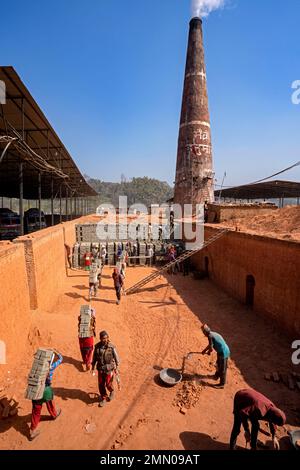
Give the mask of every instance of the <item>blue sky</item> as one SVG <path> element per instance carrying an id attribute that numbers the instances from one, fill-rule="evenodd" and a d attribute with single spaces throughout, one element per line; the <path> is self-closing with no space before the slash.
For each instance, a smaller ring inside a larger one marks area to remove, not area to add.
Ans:
<path id="1" fill-rule="evenodd" d="M 53 0 L 49 2 L 15 0 L 1 5 L 1 38 L 0 59 L 1 65 L 13 65 L 41 107 L 82 171 L 93 177 L 108 181 L 119 181 L 122 173 L 128 178 L 135 176 L 155 177 L 173 183 L 175 174 L 177 143 L 190 11 L 190 0 L 91 0 L 84 2 L 77 0 Z M 300 106 L 291 104 L 292 82 L 300 79 L 299 0 L 227 0 L 227 8 L 212 13 L 204 22 L 204 33 L 215 170 L 218 184 L 226 170 L 226 185 L 242 184 L 265 177 L 300 160 Z M 300 168 L 282 175 L 283 179 L 300 180 Z"/>

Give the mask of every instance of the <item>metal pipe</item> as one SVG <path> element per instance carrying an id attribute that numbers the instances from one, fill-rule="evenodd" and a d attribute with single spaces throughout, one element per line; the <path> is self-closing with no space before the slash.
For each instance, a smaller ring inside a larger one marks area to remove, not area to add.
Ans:
<path id="1" fill-rule="evenodd" d="M 8 142 L 1 155 L 0 159 L 0 163 L 1 163 L 10 145 L 16 140 L 18 139 L 16 138 L 11 138 L 13 139 L 9 142 Z"/>

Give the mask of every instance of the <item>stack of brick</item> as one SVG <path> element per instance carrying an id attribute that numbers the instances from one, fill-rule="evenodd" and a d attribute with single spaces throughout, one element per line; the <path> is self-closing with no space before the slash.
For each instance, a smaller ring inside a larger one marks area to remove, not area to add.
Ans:
<path id="1" fill-rule="evenodd" d="M 93 336 L 93 332 L 91 324 L 91 320 L 92 312 L 91 307 L 88 305 L 82 305 L 80 309 L 80 315 L 79 334 L 79 338 L 88 338 Z"/>
<path id="2" fill-rule="evenodd" d="M 278 383 L 282 382 L 285 386 L 292 390 L 298 389 L 300 392 L 300 374 L 298 374 L 294 372 L 288 373 L 283 373 L 274 372 L 270 373 L 266 373 L 265 375 L 265 379 L 269 381 L 274 381 L 272 382 Z"/>
<path id="3" fill-rule="evenodd" d="M 144 266 L 146 263 L 146 243 L 142 242 L 139 242 L 139 264 Z"/>
<path id="4" fill-rule="evenodd" d="M 72 263 L 74 268 L 77 269 L 80 267 L 79 252 L 80 247 L 79 243 L 75 243 L 73 251 L 73 256 Z"/>
<path id="5" fill-rule="evenodd" d="M 50 369 L 50 365 L 54 352 L 50 349 L 39 348 L 34 357 L 34 359 L 32 367 L 28 377 L 28 384 L 25 396 L 25 398 L 32 400 L 37 400 L 42 399 L 45 387 L 45 382 Z"/>
<path id="6" fill-rule="evenodd" d="M 1 397 L 0 400 L 0 418 L 5 419 L 11 416 L 15 416 L 18 412 L 18 403 L 15 398 L 16 397 L 12 397 L 10 400 L 6 397 Z"/>
<path id="7" fill-rule="evenodd" d="M 97 224 L 92 224 L 86 223 L 88 224 L 79 224 L 75 226 L 76 234 L 76 241 L 80 243 L 80 242 L 87 243 L 87 242 L 92 243 L 98 243 L 99 241 L 97 235 Z"/>
<path id="8" fill-rule="evenodd" d="M 108 242 L 107 247 L 107 253 L 108 265 L 112 265 L 111 266 L 115 264 L 115 243 L 113 242 Z"/>

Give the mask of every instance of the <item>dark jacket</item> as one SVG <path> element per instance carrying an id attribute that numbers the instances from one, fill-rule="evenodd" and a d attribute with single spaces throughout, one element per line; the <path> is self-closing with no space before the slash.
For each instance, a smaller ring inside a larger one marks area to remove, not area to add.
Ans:
<path id="1" fill-rule="evenodd" d="M 115 369 L 119 366 L 120 361 L 115 346 L 109 342 L 108 345 L 105 345 L 100 342 L 96 344 L 94 351 L 92 363 L 92 370 L 96 366 L 98 371 L 107 372 L 107 373 Z"/>
<path id="2" fill-rule="evenodd" d="M 114 282 L 114 284 L 115 288 L 119 288 L 122 287 L 123 283 L 124 283 L 124 279 L 122 277 L 120 273 L 113 273 L 112 275 Z"/>

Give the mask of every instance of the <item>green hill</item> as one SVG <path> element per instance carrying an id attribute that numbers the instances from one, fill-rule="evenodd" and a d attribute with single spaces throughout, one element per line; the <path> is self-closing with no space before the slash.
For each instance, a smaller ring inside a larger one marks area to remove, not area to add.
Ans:
<path id="1" fill-rule="evenodd" d="M 163 182 L 156 179 L 145 177 L 133 178 L 129 181 L 123 181 L 119 183 L 103 182 L 103 181 L 87 177 L 86 180 L 98 193 L 100 195 L 96 198 L 99 205 L 105 203 L 110 203 L 117 207 L 119 203 L 119 196 L 127 196 L 128 200 L 127 202 L 129 206 L 135 203 L 144 204 L 147 208 L 152 204 L 161 204 L 165 202 L 173 196 L 173 190 L 167 182 Z"/>

